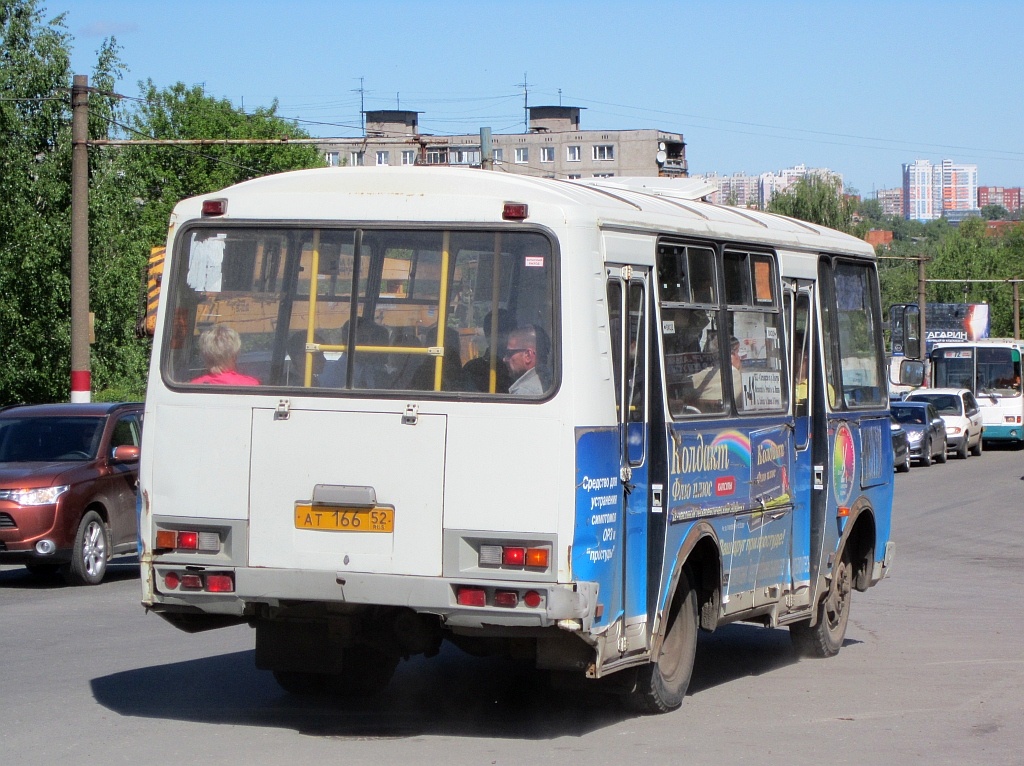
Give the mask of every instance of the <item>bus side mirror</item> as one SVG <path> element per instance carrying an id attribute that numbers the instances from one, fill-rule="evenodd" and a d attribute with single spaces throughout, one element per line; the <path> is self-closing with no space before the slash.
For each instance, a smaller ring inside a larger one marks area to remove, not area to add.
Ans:
<path id="1" fill-rule="evenodd" d="M 899 384 L 918 388 L 923 382 L 924 378 L 924 362 L 908 359 L 902 359 L 899 368 Z"/>

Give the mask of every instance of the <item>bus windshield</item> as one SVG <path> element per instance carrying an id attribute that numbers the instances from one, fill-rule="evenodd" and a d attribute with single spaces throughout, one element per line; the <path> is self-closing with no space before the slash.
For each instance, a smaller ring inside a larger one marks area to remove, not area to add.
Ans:
<path id="1" fill-rule="evenodd" d="M 556 367 L 552 345 L 554 272 L 552 243 L 545 235 L 533 232 L 219 226 L 195 228 L 183 238 L 169 290 L 170 316 L 162 365 L 165 380 L 174 385 L 230 385 L 245 393 L 268 386 L 339 391 L 409 391 L 543 396 L 553 390 Z"/>
<path id="2" fill-rule="evenodd" d="M 997 347 L 989 348 L 978 346 L 974 347 L 945 347 L 937 349 L 933 355 L 935 366 L 935 387 L 966 388 L 977 394 L 981 394 L 1008 397 L 1021 396 L 1021 362 L 1019 352 L 1007 347 Z"/>

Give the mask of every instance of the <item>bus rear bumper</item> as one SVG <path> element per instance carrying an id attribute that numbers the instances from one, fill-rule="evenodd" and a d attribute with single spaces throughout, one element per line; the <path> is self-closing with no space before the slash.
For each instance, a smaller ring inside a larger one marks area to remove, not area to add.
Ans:
<path id="1" fill-rule="evenodd" d="M 482 580 L 383 574 L 252 568 L 210 568 L 211 573 L 232 575 L 235 589 L 233 593 L 212 593 L 166 589 L 166 574 L 183 570 L 184 566 L 160 563 L 154 566 L 152 588 L 143 604 L 156 612 L 194 612 L 242 617 L 256 614 L 262 604 L 271 607 L 301 603 L 334 605 L 405 607 L 419 613 L 438 615 L 447 627 L 474 628 L 498 626 L 521 627 L 548 627 L 558 625 L 576 630 L 589 631 L 593 623 L 599 587 L 593 582 L 555 583 Z M 466 588 L 483 592 L 484 606 L 470 606 L 459 602 L 459 591 Z M 516 593 L 515 606 L 496 606 L 496 596 Z M 537 606 L 527 606 L 526 594 L 540 596 Z"/>
<path id="2" fill-rule="evenodd" d="M 987 442 L 1004 442 L 1018 443 L 1024 441 L 1024 425 L 1019 424 L 1011 425 L 993 425 L 985 424 L 983 432 L 983 439 Z"/>

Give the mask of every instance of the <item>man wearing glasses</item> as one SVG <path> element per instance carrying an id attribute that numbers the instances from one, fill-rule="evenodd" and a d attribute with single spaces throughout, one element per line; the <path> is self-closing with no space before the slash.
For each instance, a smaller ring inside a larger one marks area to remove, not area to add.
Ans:
<path id="1" fill-rule="evenodd" d="M 509 368 L 511 375 L 515 380 L 509 387 L 509 394 L 524 396 L 539 396 L 543 394 L 544 388 L 537 371 L 538 359 L 536 328 L 530 326 L 516 328 L 509 334 L 506 351 L 502 356 Z"/>

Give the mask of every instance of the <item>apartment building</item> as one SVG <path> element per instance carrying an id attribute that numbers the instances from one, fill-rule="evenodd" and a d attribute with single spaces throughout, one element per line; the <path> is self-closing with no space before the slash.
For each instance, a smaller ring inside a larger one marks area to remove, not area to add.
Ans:
<path id="1" fill-rule="evenodd" d="M 844 177 L 826 168 L 808 168 L 803 163 L 774 173 L 768 172 L 755 176 L 738 173 L 728 176 L 720 176 L 716 174 L 702 175 L 703 179 L 718 186 L 718 191 L 710 195 L 709 199 L 716 204 L 728 204 L 741 207 L 749 207 L 764 209 L 775 195 L 786 191 L 799 179 L 809 176 L 815 176 L 831 180 L 842 190 Z"/>
<path id="2" fill-rule="evenodd" d="M 979 215 L 978 202 L 977 164 L 959 164 L 947 159 L 937 164 L 920 159 L 903 166 L 903 216 L 910 220 L 929 221 L 943 216 L 958 220 L 966 216 Z"/>
<path id="3" fill-rule="evenodd" d="M 997 186 L 978 186 L 977 206 L 979 209 L 989 205 L 1000 205 L 1009 212 L 1018 212 L 1021 208 L 1021 187 L 1008 188 Z"/>
<path id="4" fill-rule="evenodd" d="M 529 132 L 517 134 L 495 134 L 490 136 L 491 159 L 494 169 L 508 172 L 563 179 L 621 176 L 688 176 L 683 134 L 651 129 L 590 131 L 580 129 L 580 107 L 558 106 L 529 107 Z M 329 165 L 348 166 L 442 165 L 480 167 L 485 164 L 485 141 L 480 134 L 444 136 L 421 134 L 419 130 L 419 112 L 403 110 L 365 111 L 366 125 L 364 137 L 324 140 L 319 146 Z"/>
<path id="5" fill-rule="evenodd" d="M 903 195 L 903 188 L 881 189 L 876 192 L 876 198 L 880 204 L 883 215 L 890 216 L 904 216 Z"/>

